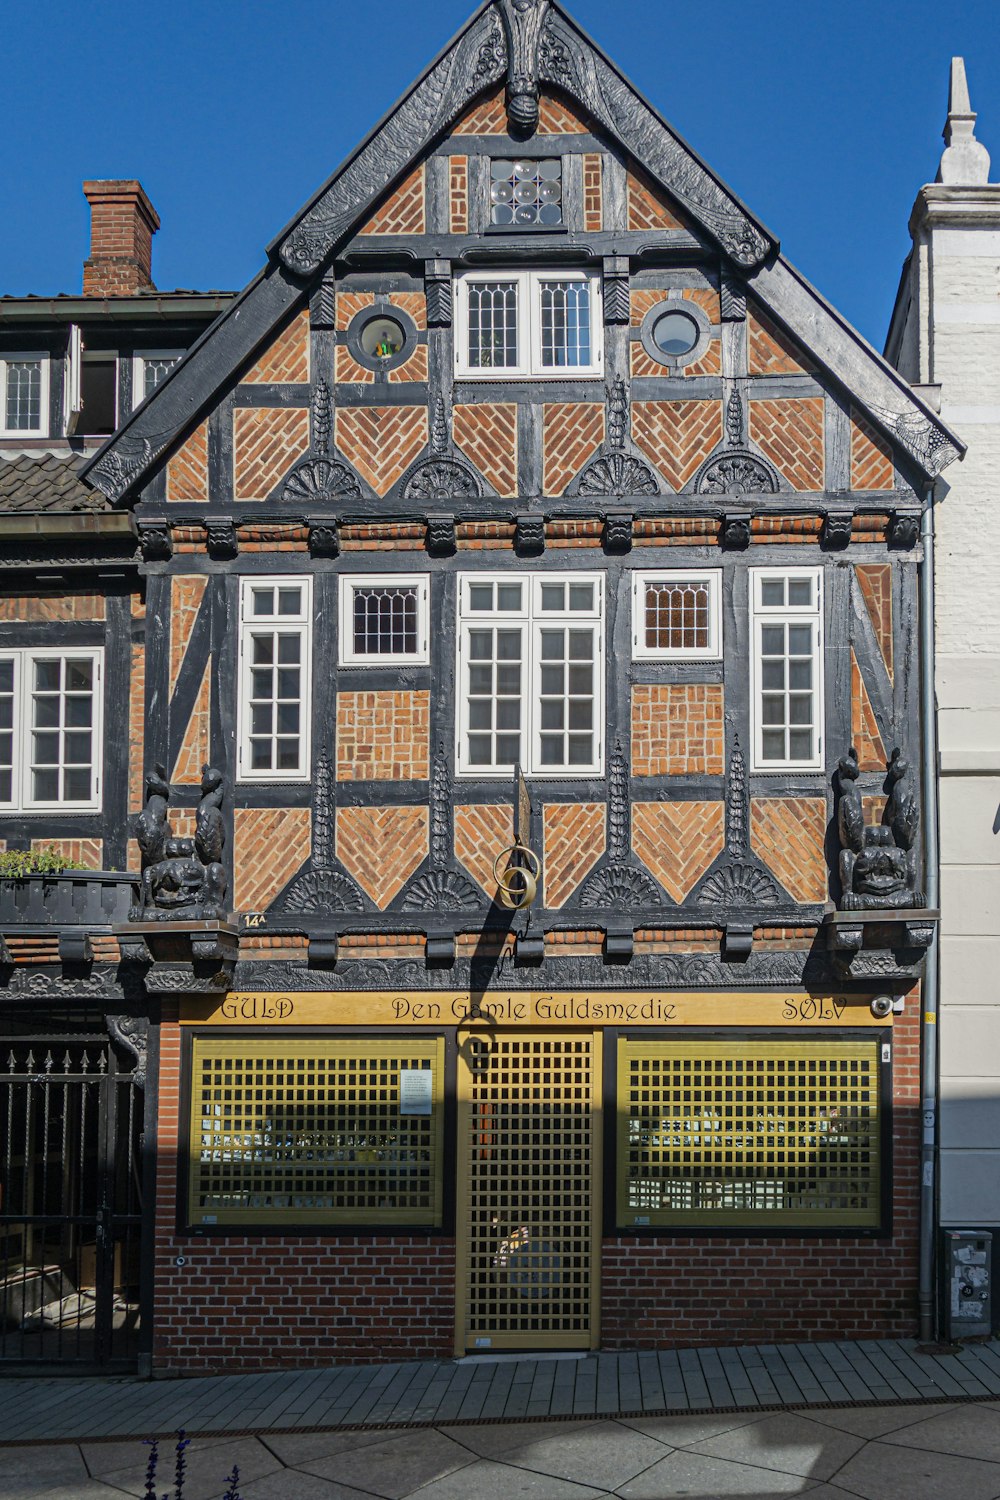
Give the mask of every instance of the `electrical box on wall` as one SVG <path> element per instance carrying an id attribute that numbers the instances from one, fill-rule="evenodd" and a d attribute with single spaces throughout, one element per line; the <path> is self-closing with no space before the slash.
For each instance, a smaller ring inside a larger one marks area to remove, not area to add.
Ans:
<path id="1" fill-rule="evenodd" d="M 978 1335 L 989 1335 L 992 1330 L 991 1257 L 992 1253 L 992 1237 L 991 1233 L 963 1230 L 945 1230 L 943 1234 L 942 1268 L 944 1300 L 944 1335 L 953 1340 Z"/>

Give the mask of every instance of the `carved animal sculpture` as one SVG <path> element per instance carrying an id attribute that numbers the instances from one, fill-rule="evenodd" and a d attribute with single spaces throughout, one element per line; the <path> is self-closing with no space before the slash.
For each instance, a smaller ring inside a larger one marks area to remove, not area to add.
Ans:
<path id="1" fill-rule="evenodd" d="M 171 834 L 167 813 L 170 790 L 165 768 L 157 763 L 146 779 L 146 804 L 135 820 L 135 834 L 140 850 L 144 868 L 163 860 L 166 843 Z"/>
<path id="2" fill-rule="evenodd" d="M 891 788 L 886 808 L 885 821 L 892 830 L 896 845 L 900 848 L 910 850 L 914 847 L 919 826 L 919 815 L 915 795 L 908 782 L 909 765 L 898 747 L 893 750 L 887 770 Z"/>
<path id="3" fill-rule="evenodd" d="M 856 783 L 860 773 L 858 753 L 855 747 L 851 747 L 846 756 L 840 759 L 838 766 L 840 790 L 838 809 L 838 827 L 842 848 L 860 853 L 864 845 L 865 830 L 863 805 Z"/>
<path id="4" fill-rule="evenodd" d="M 203 864 L 209 865 L 221 861 L 225 838 L 224 821 L 221 812 L 223 775 L 220 771 L 207 765 L 203 768 L 201 784 L 201 798 L 196 816 L 195 851 Z"/>

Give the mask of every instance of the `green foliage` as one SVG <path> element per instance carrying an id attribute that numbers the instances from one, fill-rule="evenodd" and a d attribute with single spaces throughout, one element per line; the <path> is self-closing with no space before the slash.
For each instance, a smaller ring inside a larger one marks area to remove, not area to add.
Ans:
<path id="1" fill-rule="evenodd" d="M 0 851 L 0 879 L 20 879 L 28 875 L 38 873 L 59 874 L 71 867 L 71 862 L 61 853 L 50 845 L 37 849 Z"/>

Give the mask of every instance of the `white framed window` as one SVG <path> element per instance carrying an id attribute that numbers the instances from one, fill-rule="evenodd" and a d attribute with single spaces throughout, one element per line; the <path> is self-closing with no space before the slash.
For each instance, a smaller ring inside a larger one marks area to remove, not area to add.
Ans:
<path id="1" fill-rule="evenodd" d="M 635 659 L 671 661 L 682 660 L 718 660 L 722 655 L 721 606 L 721 569 L 639 570 L 633 574 L 632 618 L 633 654 Z"/>
<path id="2" fill-rule="evenodd" d="M 183 356 L 184 350 L 170 349 L 172 350 L 145 350 L 133 356 L 132 404 L 134 409 L 150 396 L 155 389 Z"/>
<path id="3" fill-rule="evenodd" d="M 530 776 L 583 776 L 603 773 L 604 655 L 604 578 L 598 573 L 476 573 L 459 575 L 457 770 L 463 776 L 509 775 L 518 763 Z"/>
<path id="4" fill-rule="evenodd" d="M 511 377 L 550 378 L 600 376 L 603 370 L 603 349 L 600 277 L 584 271 L 495 271 L 466 273 L 456 278 L 456 373 L 463 378 L 497 379 Z"/>
<path id="5" fill-rule="evenodd" d="M 429 580 L 425 574 L 342 575 L 340 582 L 340 664 L 350 666 L 379 665 L 426 665 L 429 661 L 429 627 L 428 620 Z"/>
<path id="6" fill-rule="evenodd" d="M 79 811 L 100 810 L 101 799 L 103 651 L 98 648 L 65 653 L 48 650 L 0 650 L 0 807 L 27 812 L 54 809 Z"/>
<path id="7" fill-rule="evenodd" d="M 822 770 L 823 682 L 822 636 L 823 602 L 823 574 L 820 568 L 782 570 L 754 568 L 749 571 L 752 642 L 751 667 L 751 706 L 755 771 L 786 769 Z"/>
<path id="8" fill-rule="evenodd" d="M 241 580 L 238 720 L 240 781 L 287 781 L 308 779 L 309 772 L 312 591 L 310 577 L 259 576 Z"/>
<path id="9" fill-rule="evenodd" d="M 0 353 L 0 436 L 13 437 L 30 434 L 48 435 L 49 395 L 49 359 L 47 353 L 36 352 Z"/>

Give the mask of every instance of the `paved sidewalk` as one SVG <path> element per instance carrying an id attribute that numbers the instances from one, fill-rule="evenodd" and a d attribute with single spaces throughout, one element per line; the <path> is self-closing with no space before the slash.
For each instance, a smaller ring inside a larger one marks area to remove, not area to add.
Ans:
<path id="1" fill-rule="evenodd" d="M 532 1418 L 642 1416 L 655 1414 L 923 1401 L 1000 1397 L 1000 1341 L 965 1345 L 955 1354 L 921 1355 L 914 1340 L 887 1341 L 808 1343 L 585 1356 L 479 1357 L 464 1360 L 356 1366 L 155 1381 L 108 1377 L 5 1378 L 0 1383 L 0 1443 L 153 1436 L 183 1429 L 199 1435 L 352 1427 L 373 1428 Z"/>

